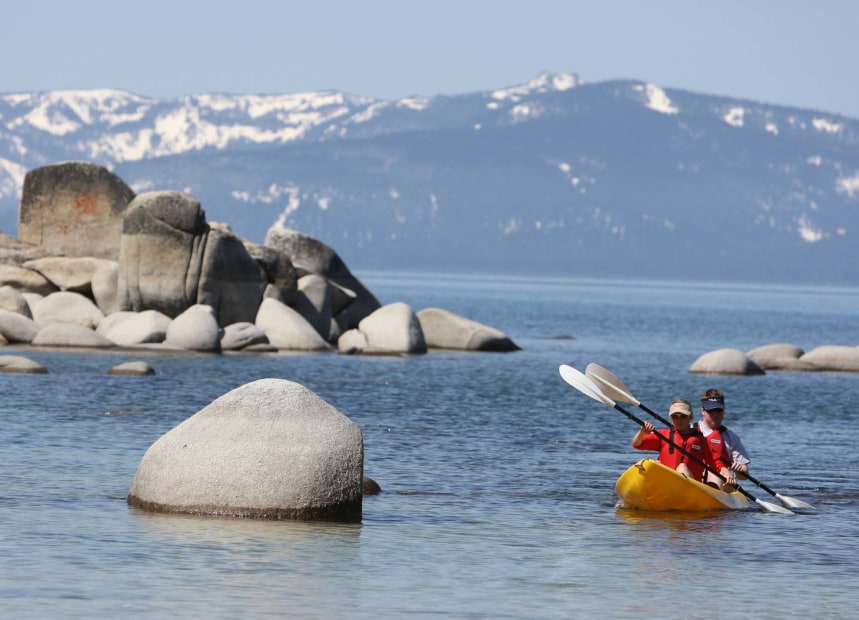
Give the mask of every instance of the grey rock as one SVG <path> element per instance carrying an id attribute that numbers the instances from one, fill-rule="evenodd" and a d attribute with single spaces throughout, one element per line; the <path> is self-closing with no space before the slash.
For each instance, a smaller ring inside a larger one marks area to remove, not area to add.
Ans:
<path id="1" fill-rule="evenodd" d="M 45 256 L 53 255 L 51 251 L 44 247 L 24 242 L 15 237 L 0 232 L 0 264 L 15 266 L 21 266 L 24 262 Z"/>
<path id="2" fill-rule="evenodd" d="M 241 240 L 233 234 L 213 227 L 206 236 L 196 300 L 197 303 L 212 306 L 219 325 L 223 326 L 237 322 L 252 322 L 255 317 L 265 289 L 268 283 L 267 275 L 255 260 L 250 256 Z"/>
<path id="3" fill-rule="evenodd" d="M 9 285 L 22 293 L 31 292 L 43 295 L 47 295 L 58 290 L 58 288 L 41 274 L 33 270 L 14 265 L 0 264 L 0 286 L 5 285 Z"/>
<path id="4" fill-rule="evenodd" d="M 78 293 L 66 291 L 58 291 L 48 295 L 38 302 L 32 309 L 33 319 L 41 327 L 56 323 L 70 323 L 79 325 L 95 330 L 104 317 L 104 313 L 88 298 Z"/>
<path id="5" fill-rule="evenodd" d="M 486 351 L 507 352 L 521 350 L 504 332 L 440 308 L 426 308 L 417 313 L 426 342 L 428 348 L 476 351 Z"/>
<path id="6" fill-rule="evenodd" d="M 111 324 L 109 328 L 102 330 L 101 325 L 97 331 L 109 340 L 119 345 L 126 346 L 132 346 L 147 343 L 159 343 L 165 341 L 168 330 L 173 320 L 157 310 L 148 310 L 138 313 L 119 313 L 106 317 L 104 321 L 111 320 Z"/>
<path id="7" fill-rule="evenodd" d="M 306 387 L 282 379 L 262 379 L 242 386 L 222 396 L 159 438 L 144 454 L 130 488 L 128 502 L 133 506 L 153 511 L 254 518 L 331 520 L 359 523 L 361 516 L 363 465 L 363 441 L 360 429 L 349 419 Z"/>
<path id="8" fill-rule="evenodd" d="M 369 347 L 366 335 L 356 328 L 343 332 L 337 341 L 338 351 L 342 354 L 361 354 Z"/>
<path id="9" fill-rule="evenodd" d="M 94 348 L 106 348 L 113 347 L 116 345 L 97 333 L 93 329 L 78 324 L 66 323 L 53 323 L 42 327 L 32 340 L 31 345 L 36 346 L 59 347 Z"/>
<path id="10" fill-rule="evenodd" d="M 288 256 L 299 276 L 311 273 L 320 275 L 355 293 L 355 299 L 346 309 L 336 315 L 342 332 L 355 327 L 361 320 L 382 306 L 375 296 L 351 272 L 336 252 L 324 243 L 297 231 L 274 225 L 266 234 L 265 245 L 276 249 Z"/>
<path id="11" fill-rule="evenodd" d="M 272 298 L 265 298 L 260 305 L 256 318 L 255 323 L 266 335 L 271 345 L 283 350 L 306 351 L 329 351 L 333 349 L 300 314 L 288 306 Z"/>
<path id="12" fill-rule="evenodd" d="M 305 318 L 314 328 L 324 340 L 331 342 L 332 304 L 331 286 L 325 278 L 316 274 L 308 274 L 298 279 L 298 289 L 295 299 L 291 307 Z"/>
<path id="13" fill-rule="evenodd" d="M 6 310 L 17 313 L 29 318 L 32 318 L 30 307 L 25 297 L 16 289 L 8 285 L 0 286 L 0 309 Z"/>
<path id="14" fill-rule="evenodd" d="M 818 370 L 837 372 L 859 372 L 859 347 L 838 345 L 821 345 L 804 354 L 800 359 L 801 361 L 813 364 Z"/>
<path id="15" fill-rule="evenodd" d="M 114 261 L 109 261 L 104 264 L 93 274 L 91 284 L 92 294 L 96 304 L 102 312 L 106 315 L 119 311 L 118 287 L 119 267 L 118 263 Z"/>
<path id="16" fill-rule="evenodd" d="M 31 170 L 25 175 L 19 212 L 18 234 L 21 241 L 48 248 L 53 252 L 69 256 L 91 256 L 116 260 L 119 252 L 120 234 L 125 210 L 135 194 L 124 181 L 103 167 L 89 162 L 64 162 Z"/>
<path id="17" fill-rule="evenodd" d="M 224 332 L 219 326 L 213 310 L 209 305 L 197 304 L 192 306 L 174 319 L 172 321 L 167 329 L 164 344 L 189 350 L 205 352 L 220 352 L 220 340 Z"/>
<path id="18" fill-rule="evenodd" d="M 812 364 L 799 359 L 804 353 L 803 349 L 795 345 L 787 343 L 776 343 L 761 346 L 747 352 L 747 356 L 765 371 L 771 370 L 794 371 L 813 371 L 818 369 Z"/>
<path id="19" fill-rule="evenodd" d="M 382 355 L 423 354 L 428 350 L 420 323 L 410 306 L 400 301 L 382 307 L 369 315 L 360 322 L 357 329 L 365 337 L 367 345 L 362 350 L 358 350 L 360 339 L 347 331 L 340 338 L 347 338 L 342 347 L 338 341 L 338 348 L 342 353 L 346 348 L 355 353 Z"/>
<path id="20" fill-rule="evenodd" d="M 246 322 L 241 322 L 228 325 L 224 329 L 224 334 L 221 340 L 221 350 L 239 350 L 254 345 L 263 344 L 268 345 L 269 341 L 264 331 L 258 327 L 254 323 Z"/>
<path id="21" fill-rule="evenodd" d="M 92 295 L 92 285 L 93 277 L 99 269 L 116 267 L 116 261 L 91 257 L 46 257 L 24 262 L 23 267 L 40 273 L 60 290 L 77 292 L 87 295 Z"/>
<path id="22" fill-rule="evenodd" d="M 158 310 L 171 318 L 177 316 L 196 303 L 206 235 L 208 231 L 204 213 L 196 198 L 180 192 L 169 191 L 165 192 L 149 192 L 139 195 L 130 203 L 123 223 L 119 254 L 118 309 L 138 312 L 150 309 Z"/>
<path id="23" fill-rule="evenodd" d="M 13 355 L 0 355 L 0 372 L 5 373 L 36 374 L 45 374 L 48 372 L 46 368 L 37 362 L 26 357 Z"/>
<path id="24" fill-rule="evenodd" d="M 268 282 L 277 290 L 283 302 L 289 305 L 294 301 L 297 290 L 297 281 L 298 277 L 295 268 L 287 255 L 280 251 L 264 245 L 250 243 L 245 241 L 245 246 L 249 254 L 261 267 L 266 272 Z"/>
<path id="25" fill-rule="evenodd" d="M 9 311 L 0 309 L 0 332 L 9 343 L 18 343 L 29 344 L 39 331 L 39 326 L 30 318 L 19 313 Z"/>
<path id="26" fill-rule="evenodd" d="M 143 376 L 154 375 L 155 372 L 151 365 L 144 361 L 129 361 L 117 365 L 108 370 L 108 375 L 135 376 Z"/>
<path id="27" fill-rule="evenodd" d="M 699 357 L 688 369 L 688 373 L 699 374 L 738 375 L 761 375 L 765 372 L 744 353 L 738 349 L 724 348 L 709 352 Z"/>

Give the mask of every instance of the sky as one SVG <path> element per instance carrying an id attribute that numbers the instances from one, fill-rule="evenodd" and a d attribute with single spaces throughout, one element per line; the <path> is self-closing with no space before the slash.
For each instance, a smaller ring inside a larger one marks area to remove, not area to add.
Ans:
<path id="1" fill-rule="evenodd" d="M 669 88 L 811 109 L 859 118 L 859 35 L 859 3 L 852 0 L 527 0 L 323 0 L 318 2 L 286 0 L 148 0 L 142 3 L 119 0 L 43 0 L 31 3 L 17 0 L 0 8 L 0 93 L 74 89 L 115 88 L 158 99 L 205 93 L 276 94 L 329 90 L 383 99 L 486 91 L 527 83 L 543 71 L 576 73 L 586 84 L 616 79 L 638 79 Z"/>

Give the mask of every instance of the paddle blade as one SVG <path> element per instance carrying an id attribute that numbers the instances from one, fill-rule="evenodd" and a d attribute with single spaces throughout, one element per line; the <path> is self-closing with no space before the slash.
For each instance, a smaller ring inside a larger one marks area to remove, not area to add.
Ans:
<path id="1" fill-rule="evenodd" d="M 616 401 L 628 403 L 639 406 L 640 402 L 632 395 L 630 391 L 620 379 L 603 367 L 595 363 L 590 363 L 586 369 L 586 375 L 596 384 L 603 394 Z"/>
<path id="2" fill-rule="evenodd" d="M 584 374 L 569 365 L 559 365 L 559 372 L 564 381 L 584 394 L 597 401 L 608 405 L 614 407 L 615 403 L 601 392 L 599 388 Z"/>
<path id="3" fill-rule="evenodd" d="M 796 514 L 788 509 L 769 502 L 768 502 L 755 498 L 754 502 L 755 501 L 765 512 L 769 512 L 781 514 Z"/>
<path id="4" fill-rule="evenodd" d="M 817 510 L 814 506 L 803 501 L 792 497 L 786 496 L 776 493 L 775 497 L 779 499 L 784 506 L 796 510 Z"/>

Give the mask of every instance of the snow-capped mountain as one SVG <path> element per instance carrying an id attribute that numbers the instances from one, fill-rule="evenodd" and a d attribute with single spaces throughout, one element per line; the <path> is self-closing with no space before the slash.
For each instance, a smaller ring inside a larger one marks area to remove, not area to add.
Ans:
<path id="1" fill-rule="evenodd" d="M 859 120 L 821 112 L 673 90 L 635 80 L 584 84 L 572 74 L 542 74 L 528 84 L 494 91 L 389 101 L 329 92 L 276 95 L 197 95 L 171 100 L 152 99 L 120 91 L 60 91 L 0 95 L 0 230 L 15 235 L 18 200 L 27 170 L 64 160 L 88 160 L 111 168 L 137 192 L 167 189 L 185 190 L 199 198 L 210 220 L 226 222 L 251 241 L 260 241 L 275 221 L 318 238 L 335 248 L 352 268 L 484 271 L 628 277 L 836 282 L 859 284 L 856 244 L 859 220 Z"/>

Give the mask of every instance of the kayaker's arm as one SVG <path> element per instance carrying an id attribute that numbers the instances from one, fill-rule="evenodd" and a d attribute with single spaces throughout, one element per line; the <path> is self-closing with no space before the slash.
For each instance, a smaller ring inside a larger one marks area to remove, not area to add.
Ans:
<path id="1" fill-rule="evenodd" d="M 631 442 L 632 447 L 637 448 L 641 445 L 643 440 L 646 435 L 653 432 L 655 428 L 653 424 L 649 422 L 643 422 L 642 426 L 639 429 L 632 439 Z"/>

